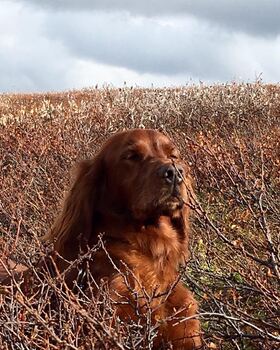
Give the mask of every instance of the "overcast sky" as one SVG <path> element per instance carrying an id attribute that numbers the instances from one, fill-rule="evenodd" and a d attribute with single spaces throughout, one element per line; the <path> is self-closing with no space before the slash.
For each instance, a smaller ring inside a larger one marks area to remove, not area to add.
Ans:
<path id="1" fill-rule="evenodd" d="M 122 87 L 125 81 L 128 86 L 175 86 L 202 81 L 208 83 L 239 81 L 253 82 L 260 76 L 266 82 L 280 82 L 280 0 L 92 0 L 0 0 L 0 92 L 25 92 L 56 91 L 107 84 Z"/>

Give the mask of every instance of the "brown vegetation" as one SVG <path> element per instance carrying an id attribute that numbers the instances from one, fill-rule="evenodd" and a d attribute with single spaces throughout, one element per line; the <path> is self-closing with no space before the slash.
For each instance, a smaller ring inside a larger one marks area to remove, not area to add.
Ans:
<path id="1" fill-rule="evenodd" d="M 113 89 L 89 90 L 57 94 L 31 95 L 0 95 L 0 239 L 4 257 L 9 256 L 31 267 L 49 248 L 42 247 L 39 238 L 48 232 L 55 217 L 66 188 L 69 184 L 69 171 L 77 160 L 92 157 L 106 138 L 118 130 L 133 128 L 156 128 L 165 132 L 174 140 L 191 167 L 196 182 L 197 204 L 195 202 L 191 238 L 191 255 L 187 267 L 182 273 L 182 279 L 194 292 L 200 305 L 200 319 L 203 327 L 205 347 L 211 349 L 277 350 L 280 344 L 279 286 L 280 282 L 279 260 L 280 194 L 280 87 L 257 84 L 188 87 L 179 89 Z M 18 282 L 14 281 L 11 287 L 1 287 L 0 324 L 0 347 L 4 349 L 73 349 L 82 348 L 129 349 L 150 349 L 158 328 L 151 327 L 149 311 L 144 324 L 115 322 L 113 327 L 114 308 L 106 290 L 101 288 L 97 298 L 90 298 L 81 291 L 78 297 L 65 287 L 63 280 L 37 274 L 36 281 L 40 288 L 33 297 L 31 289 L 27 296 L 21 292 Z M 57 309 L 47 307 L 54 297 L 57 303 Z"/>

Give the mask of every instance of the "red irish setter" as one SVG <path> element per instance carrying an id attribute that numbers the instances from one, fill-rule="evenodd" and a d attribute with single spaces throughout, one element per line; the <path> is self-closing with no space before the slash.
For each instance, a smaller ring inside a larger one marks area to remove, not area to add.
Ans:
<path id="1" fill-rule="evenodd" d="M 93 261 L 89 262 L 90 271 L 97 284 L 106 282 L 112 298 L 119 303 L 117 313 L 121 319 L 136 319 L 135 309 L 132 307 L 134 295 L 138 296 L 138 301 L 153 295 L 151 306 L 153 313 L 153 321 L 161 324 L 154 348 L 158 348 L 162 342 L 170 342 L 174 349 L 198 349 L 201 345 L 199 321 L 193 317 L 197 311 L 197 304 L 192 294 L 179 279 L 178 267 L 180 263 L 184 263 L 187 257 L 189 226 L 189 206 L 193 195 L 188 167 L 182 160 L 178 151 L 169 138 L 157 131 L 136 129 L 115 134 L 105 144 L 95 158 L 81 163 L 75 180 L 66 199 L 62 211 L 46 239 L 54 243 L 55 250 L 59 253 L 56 263 L 59 271 L 65 271 L 71 262 L 77 258 L 81 252 L 97 244 L 101 233 L 105 248 L 97 252 Z M 79 271 L 73 269 L 65 276 L 69 285 L 79 278 Z M 140 301 L 140 309 L 145 312 L 145 303 Z M 123 300 L 131 300 L 131 303 L 123 303 Z"/>

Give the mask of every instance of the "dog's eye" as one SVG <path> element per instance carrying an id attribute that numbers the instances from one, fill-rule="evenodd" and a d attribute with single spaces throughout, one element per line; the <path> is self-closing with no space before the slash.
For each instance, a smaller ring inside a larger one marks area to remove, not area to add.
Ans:
<path id="1" fill-rule="evenodd" d="M 138 153 L 134 151 L 131 151 L 129 152 L 125 154 L 124 153 L 123 159 L 127 160 L 136 161 L 141 160 L 141 155 Z"/>
<path id="2" fill-rule="evenodd" d="M 171 153 L 170 158 L 175 160 L 179 159 L 179 156 L 176 154 L 172 154 Z"/>

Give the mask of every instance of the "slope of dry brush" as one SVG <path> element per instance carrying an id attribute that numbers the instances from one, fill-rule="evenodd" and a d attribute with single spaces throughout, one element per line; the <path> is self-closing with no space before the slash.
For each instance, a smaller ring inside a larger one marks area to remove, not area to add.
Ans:
<path id="1" fill-rule="evenodd" d="M 206 349 L 276 349 L 280 348 L 280 269 L 279 265 L 280 233 L 280 87 L 257 84 L 188 87 L 175 89 L 141 89 L 133 88 L 74 91 L 66 93 L 30 95 L 0 95 L 0 236 L 3 253 L 29 265 L 42 254 L 38 238 L 49 230 L 69 181 L 71 167 L 77 160 L 93 156 L 103 141 L 111 134 L 119 130 L 138 127 L 157 128 L 169 134 L 176 142 L 192 169 L 198 198 L 193 217 L 190 260 L 182 278 L 196 294 L 201 306 L 200 311 Z M 62 282 L 38 276 L 43 290 L 40 296 L 28 298 L 21 294 L 16 284 L 10 289 L 1 289 L 0 324 L 0 346 L 4 349 L 65 349 L 90 348 L 121 349 L 150 349 L 155 331 L 150 325 L 109 323 L 114 311 L 104 291 L 93 301 L 82 295 L 78 300 L 69 290 L 61 288 Z M 57 297 L 58 310 L 49 310 L 46 306 L 53 295 Z"/>

